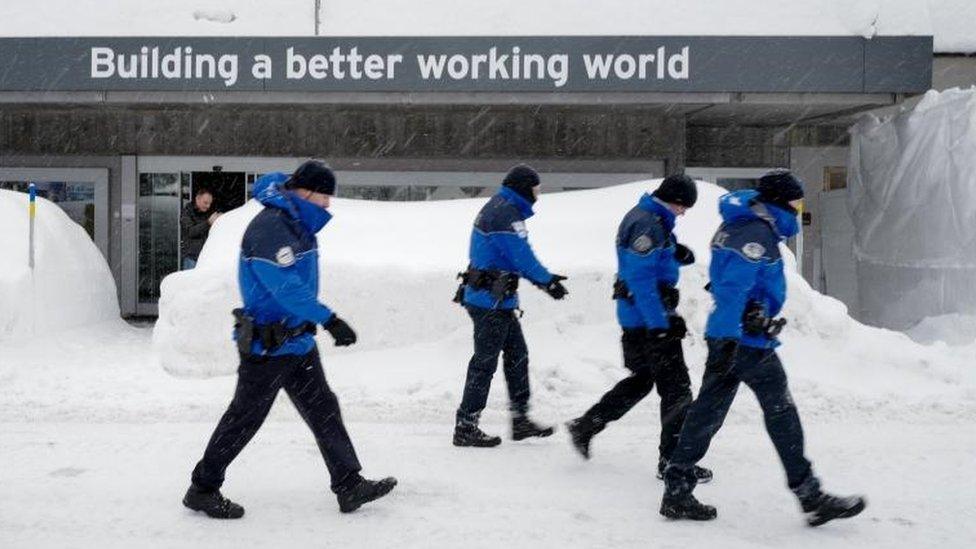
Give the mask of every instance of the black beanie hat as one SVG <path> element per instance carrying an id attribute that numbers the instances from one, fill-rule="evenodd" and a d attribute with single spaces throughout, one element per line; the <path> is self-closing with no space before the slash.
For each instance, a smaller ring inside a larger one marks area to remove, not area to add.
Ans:
<path id="1" fill-rule="evenodd" d="M 757 189 L 759 193 L 758 200 L 782 208 L 795 214 L 797 210 L 788 204 L 792 201 L 804 198 L 803 182 L 797 178 L 788 169 L 774 169 L 760 177 Z"/>
<path id="2" fill-rule="evenodd" d="M 336 187 L 336 179 L 334 173 L 324 161 L 312 159 L 302 163 L 294 172 L 286 184 L 286 187 L 290 189 L 301 188 L 320 193 L 330 195 L 335 195 Z"/>
<path id="3" fill-rule="evenodd" d="M 527 165 L 523 164 L 519 164 L 510 169 L 503 180 L 502 185 L 511 189 L 531 203 L 535 203 L 535 197 L 532 188 L 540 185 L 540 179 L 538 174 L 534 169 Z"/>
<path id="4" fill-rule="evenodd" d="M 693 207 L 697 200 L 697 188 L 695 182 L 688 176 L 682 174 L 668 176 L 651 195 L 664 202 L 679 205 L 688 208 Z"/>

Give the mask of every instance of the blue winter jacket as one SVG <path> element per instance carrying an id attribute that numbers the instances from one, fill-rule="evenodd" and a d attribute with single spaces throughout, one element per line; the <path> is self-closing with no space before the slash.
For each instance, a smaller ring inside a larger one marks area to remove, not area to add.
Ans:
<path id="1" fill-rule="evenodd" d="M 649 194 L 644 194 L 636 206 L 625 215 L 619 226 L 616 241 L 618 264 L 617 276 L 626 283 L 633 299 L 617 298 L 616 303 L 617 320 L 622 328 L 666 329 L 669 324 L 669 316 L 675 311 L 666 309 L 661 300 L 659 285 L 676 286 L 679 276 L 679 264 L 675 258 L 675 241 L 672 233 L 675 222 L 675 214 L 663 203 Z"/>
<path id="2" fill-rule="evenodd" d="M 321 324 L 333 317 L 333 312 L 318 301 L 319 274 L 316 233 L 332 218 L 330 213 L 281 187 L 288 177 L 285 173 L 268 173 L 254 182 L 253 197 L 266 207 L 250 222 L 243 237 L 239 259 L 238 279 L 245 310 L 259 324 L 270 324 L 283 321 L 286 327 L 296 327 L 307 321 Z M 314 348 L 315 343 L 312 334 L 305 334 L 288 340 L 269 355 L 305 355 Z M 251 354 L 266 354 L 260 342 L 254 341 Z"/>
<path id="3" fill-rule="evenodd" d="M 470 266 L 482 270 L 496 270 L 519 275 L 537 285 L 546 285 L 553 276 L 537 259 L 529 244 L 525 221 L 534 214 L 531 203 L 506 186 L 502 189 L 482 208 L 475 220 L 471 236 L 469 251 Z M 489 309 L 516 309 L 519 304 L 518 295 L 499 301 L 495 299 L 487 289 L 477 289 L 467 286 L 464 293 L 464 304 Z"/>
<path id="4" fill-rule="evenodd" d="M 786 299 L 786 284 L 782 258 L 777 244 L 798 233 L 799 227 L 796 216 L 785 210 L 756 200 L 758 192 L 754 190 L 740 190 L 720 197 L 719 208 L 723 223 L 714 236 L 711 246 L 712 255 L 710 268 L 711 290 L 715 304 L 706 324 L 706 338 L 734 338 L 745 346 L 759 348 L 774 348 L 780 344 L 775 338 L 745 334 L 742 328 L 742 317 L 748 303 L 753 301 L 762 306 L 765 315 L 771 318 L 779 314 Z"/>

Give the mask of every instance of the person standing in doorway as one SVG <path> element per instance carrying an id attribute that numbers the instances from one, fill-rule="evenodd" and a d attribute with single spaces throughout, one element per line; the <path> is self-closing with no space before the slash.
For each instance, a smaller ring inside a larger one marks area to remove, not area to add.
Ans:
<path id="1" fill-rule="evenodd" d="M 195 188 L 193 200 L 184 207 L 180 220 L 181 240 L 182 271 L 195 268 L 200 253 L 207 239 L 211 226 L 222 214 L 213 210 L 213 193 L 205 187 Z"/>
<path id="2" fill-rule="evenodd" d="M 529 244 L 525 221 L 533 215 L 532 206 L 538 198 L 540 181 L 538 173 L 527 165 L 517 165 L 508 172 L 503 181 L 501 190 L 481 210 L 475 220 L 470 239 L 468 270 L 460 275 L 462 281 L 454 300 L 464 306 L 474 325 L 474 355 L 469 361 L 462 399 L 455 418 L 454 446 L 491 447 L 501 443 L 501 438 L 484 433 L 479 427 L 480 415 L 486 404 L 492 378 L 497 367 L 499 355 L 503 355 L 503 369 L 509 393 L 513 441 L 533 437 L 547 437 L 553 434 L 553 428 L 538 425 L 528 418 L 530 391 L 528 373 L 528 351 L 518 316 L 519 301 L 517 291 L 519 279 L 524 277 L 558 301 L 569 293 L 561 282 L 567 277 L 552 274 L 539 262 Z"/>
<path id="3" fill-rule="evenodd" d="M 375 482 L 360 476 L 361 466 L 341 416 L 338 400 L 326 381 L 314 337 L 318 325 L 328 331 L 338 347 L 356 344 L 357 336 L 349 325 L 318 299 L 319 280 L 317 234 L 332 217 L 327 209 L 337 187 L 334 173 L 323 161 L 313 160 L 303 163 L 290 178 L 282 173 L 267 174 L 254 183 L 254 197 L 265 207 L 248 225 L 241 244 L 238 279 L 244 307 L 236 310 L 235 338 L 240 356 L 237 387 L 232 402 L 218 424 L 201 459 L 192 472 L 192 483 L 183 500 L 184 506 L 214 518 L 236 519 L 244 515 L 244 508 L 220 494 L 226 469 L 263 424 L 279 390 L 283 388 L 313 433 L 331 478 L 331 487 L 338 500 L 340 511 L 349 512 L 392 491 L 397 482 L 392 476 Z"/>

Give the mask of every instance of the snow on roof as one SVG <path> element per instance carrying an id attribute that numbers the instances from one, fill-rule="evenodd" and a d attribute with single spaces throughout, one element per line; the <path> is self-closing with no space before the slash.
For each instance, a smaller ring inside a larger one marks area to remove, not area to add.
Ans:
<path id="1" fill-rule="evenodd" d="M 934 35 L 936 52 L 976 52 L 976 3 L 972 0 L 743 0 L 602 0 L 494 0 L 489 3 L 459 0 L 321 0 L 320 34 L 335 36 L 479 36 L 556 35 L 688 35 L 817 36 Z M 131 0 L 4 0 L 0 36 L 217 36 L 240 35 L 263 36 L 309 36 L 315 33 L 315 0 L 171 0 L 151 2 Z"/>

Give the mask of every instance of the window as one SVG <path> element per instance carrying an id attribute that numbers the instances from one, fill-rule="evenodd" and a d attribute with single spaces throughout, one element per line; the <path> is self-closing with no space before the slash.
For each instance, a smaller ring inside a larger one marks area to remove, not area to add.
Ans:
<path id="1" fill-rule="evenodd" d="M 844 166 L 825 166 L 823 178 L 824 186 L 824 190 L 827 191 L 838 190 L 847 188 L 847 168 Z"/>
<path id="2" fill-rule="evenodd" d="M 63 182 L 49 181 L 34 181 L 38 196 L 46 199 L 58 205 L 70 218 L 83 227 L 90 237 L 95 241 L 95 187 L 90 183 Z M 0 188 L 10 190 L 28 193 L 29 181 L 7 181 L 0 181 Z"/>

